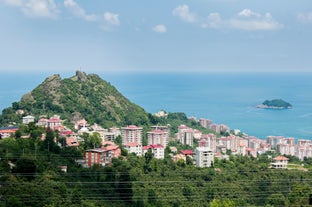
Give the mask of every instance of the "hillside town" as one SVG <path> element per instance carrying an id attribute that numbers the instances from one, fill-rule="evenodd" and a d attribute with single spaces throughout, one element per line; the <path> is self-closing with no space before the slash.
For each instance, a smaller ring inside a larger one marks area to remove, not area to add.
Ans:
<path id="1" fill-rule="evenodd" d="M 205 128 L 214 133 L 203 134 L 200 130 L 189 127 L 183 124 L 178 127 L 177 132 L 174 137 L 170 137 L 170 126 L 151 126 L 149 131 L 146 133 L 147 141 L 147 145 L 143 147 L 143 127 L 133 125 L 125 126 L 120 128 L 116 127 L 105 129 L 96 124 L 90 125 L 85 119 L 75 120 L 73 130 L 63 125 L 63 120 L 57 115 L 50 117 L 43 115 L 37 120 L 31 115 L 22 117 L 22 123 L 26 125 L 33 122 L 38 126 L 45 128 L 49 128 L 57 132 L 61 138 L 65 138 L 66 142 L 66 147 L 79 147 L 80 143 L 84 142 L 83 134 L 92 134 L 97 133 L 100 137 L 101 141 L 101 145 L 85 150 L 84 159 L 78 162 L 86 167 L 91 167 L 94 165 L 100 165 L 104 166 L 110 164 L 113 158 L 118 158 L 121 154 L 121 147 L 125 149 L 129 153 L 133 153 L 138 156 L 143 156 L 150 150 L 153 154 L 154 158 L 159 159 L 163 159 L 165 155 L 165 150 L 167 146 L 170 150 L 170 157 L 176 162 L 180 160 L 186 161 L 187 157 L 192 159 L 195 166 L 200 167 L 209 167 L 213 166 L 214 159 L 229 159 L 230 154 L 234 155 L 249 156 L 256 157 L 267 152 L 272 151 L 281 155 L 272 159 L 271 168 L 287 168 L 288 157 L 283 157 L 288 155 L 297 157 L 301 160 L 312 157 L 312 141 L 299 139 L 296 144 L 294 138 L 279 136 L 268 136 L 265 140 L 242 133 L 238 130 L 232 130 L 224 124 L 216 124 L 211 120 L 202 118 L 198 120 L 194 117 L 189 117 Z M 17 125 L 0 128 L 0 138 L 3 139 L 14 136 L 14 134 L 18 129 Z M 191 149 L 179 150 L 174 146 L 170 146 L 170 141 L 175 141 L 179 143 L 183 146 L 187 146 Z M 161 111 L 154 115 L 164 117 L 169 116 L 165 112 Z M 122 146 L 118 145 L 114 142 L 118 136 L 122 141 Z M 45 140 L 44 133 L 41 139 Z M 29 136 L 24 136 L 21 138 L 29 138 Z M 61 143 L 57 143 L 61 146 Z"/>

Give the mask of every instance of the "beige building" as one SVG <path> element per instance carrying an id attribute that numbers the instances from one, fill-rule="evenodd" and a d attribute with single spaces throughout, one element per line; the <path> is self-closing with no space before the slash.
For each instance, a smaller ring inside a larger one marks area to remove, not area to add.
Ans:
<path id="1" fill-rule="evenodd" d="M 169 137 L 169 136 L 168 132 L 163 130 L 152 130 L 154 131 L 147 132 L 148 144 L 149 145 L 162 145 L 165 149 L 168 143 Z"/>
<path id="2" fill-rule="evenodd" d="M 283 156 L 280 156 L 276 157 L 272 160 L 275 162 L 271 163 L 272 168 L 279 169 L 287 169 L 287 167 L 289 159 Z"/>
<path id="3" fill-rule="evenodd" d="M 143 129 L 144 128 L 133 125 L 129 125 L 131 126 L 123 127 L 122 128 L 122 144 L 125 145 L 129 143 L 136 143 L 140 145 L 142 145 L 142 131 Z"/>

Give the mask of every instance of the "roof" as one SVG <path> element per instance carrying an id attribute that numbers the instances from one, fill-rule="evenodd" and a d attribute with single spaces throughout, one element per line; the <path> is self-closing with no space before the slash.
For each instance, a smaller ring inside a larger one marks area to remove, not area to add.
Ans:
<path id="1" fill-rule="evenodd" d="M 184 155 L 193 155 L 193 151 L 191 150 L 183 150 L 180 152 Z"/>
<path id="2" fill-rule="evenodd" d="M 153 148 L 150 146 L 144 146 L 143 145 L 142 150 L 147 150 Z"/>
<path id="3" fill-rule="evenodd" d="M 18 126 L 9 126 L 7 127 L 1 127 L 0 130 L 18 130 Z"/>
<path id="4" fill-rule="evenodd" d="M 131 142 L 133 143 L 128 143 L 123 146 L 134 147 L 139 146 L 141 145 L 135 142 Z"/>
<path id="5" fill-rule="evenodd" d="M 126 127 L 123 127 L 123 129 L 142 129 L 142 127 L 139 127 L 134 125 L 130 125 Z"/>
<path id="6" fill-rule="evenodd" d="M 7 130 L 0 130 L 0 133 L 14 133 L 18 130 L 9 129 Z"/>
<path id="7" fill-rule="evenodd" d="M 108 151 L 110 151 L 115 150 L 120 148 L 120 147 L 116 145 L 113 145 L 109 146 L 102 148 Z"/>
<path id="8" fill-rule="evenodd" d="M 153 148 L 164 148 L 163 145 L 159 144 L 155 144 L 153 145 L 149 145 Z"/>
<path id="9" fill-rule="evenodd" d="M 277 156 L 279 157 L 276 157 L 272 160 L 277 161 L 286 161 L 290 160 L 286 157 L 282 156 Z"/>
<path id="10" fill-rule="evenodd" d="M 22 118 L 24 119 L 34 119 L 36 117 L 29 115 L 24 117 Z"/>
<path id="11" fill-rule="evenodd" d="M 147 133 L 156 133 L 154 134 L 159 133 L 157 134 L 169 133 L 167 132 L 162 130 L 156 129 L 158 130 L 153 130 Z"/>
<path id="12" fill-rule="evenodd" d="M 50 123 L 53 123 L 58 122 L 56 123 L 61 122 L 62 122 L 61 119 L 53 117 L 48 120 Z"/>
<path id="13" fill-rule="evenodd" d="M 69 137 L 67 138 L 66 139 L 66 144 L 69 146 L 79 146 L 79 143 L 75 137 Z"/>
<path id="14" fill-rule="evenodd" d="M 187 129 L 190 128 L 185 125 L 181 125 L 177 128 L 182 129 Z"/>

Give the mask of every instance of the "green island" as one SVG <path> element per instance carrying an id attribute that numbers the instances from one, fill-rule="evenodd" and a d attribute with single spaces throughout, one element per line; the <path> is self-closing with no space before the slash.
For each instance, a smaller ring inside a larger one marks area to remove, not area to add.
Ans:
<path id="1" fill-rule="evenodd" d="M 272 100 L 266 100 L 261 104 L 257 106 L 258 108 L 271 109 L 288 109 L 292 108 L 292 105 L 289 103 L 281 99 L 274 99 Z"/>

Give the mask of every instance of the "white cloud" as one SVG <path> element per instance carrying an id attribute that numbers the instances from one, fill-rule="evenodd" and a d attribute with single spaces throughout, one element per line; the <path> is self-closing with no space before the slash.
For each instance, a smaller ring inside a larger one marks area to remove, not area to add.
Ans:
<path id="1" fill-rule="evenodd" d="M 188 22 L 190 22 L 191 23 L 196 21 L 196 15 L 194 13 L 190 12 L 189 7 L 188 5 L 181 5 L 177 7 L 172 11 L 172 13 L 175 17 L 176 16 L 180 17 L 183 21 Z"/>
<path id="2" fill-rule="evenodd" d="M 230 28 L 235 29 L 252 31 L 263 30 L 275 30 L 279 29 L 283 27 L 283 25 L 274 20 L 271 14 L 266 12 L 263 16 L 259 13 L 254 12 L 248 9 L 244 9 L 236 15 L 236 17 L 229 19 L 222 19 L 221 15 L 218 13 L 211 13 L 207 18 L 207 19 L 202 25 L 203 28 L 209 28 L 213 29 L 222 28 Z"/>
<path id="3" fill-rule="evenodd" d="M 64 6 L 71 11 L 74 15 L 87 21 L 95 21 L 97 20 L 97 16 L 93 14 L 86 14 L 85 10 L 78 5 L 74 0 L 65 0 L 64 2 Z"/>
<path id="4" fill-rule="evenodd" d="M 310 13 L 299 13 L 297 16 L 297 18 L 300 22 L 305 23 L 312 23 L 312 12 L 308 12 Z"/>
<path id="5" fill-rule="evenodd" d="M 229 21 L 231 27 L 235 29 L 246 30 L 252 31 L 253 30 L 276 30 L 282 28 L 282 25 L 277 22 L 273 21 L 259 20 L 247 20 L 249 21 L 243 20 L 233 19 Z"/>
<path id="6" fill-rule="evenodd" d="M 243 17 L 243 19 L 239 18 L 236 18 L 229 20 L 229 24 L 232 28 L 244 30 L 275 30 L 279 29 L 283 27 L 283 25 L 274 20 L 271 14 L 266 12 L 263 16 L 259 13 L 254 12 L 248 9 L 244 9 L 244 10 L 238 13 L 238 17 Z"/>
<path id="7" fill-rule="evenodd" d="M 109 12 L 105 12 L 103 16 L 104 18 L 104 24 L 100 27 L 105 31 L 110 31 L 115 27 L 121 26 L 120 25 L 119 14 L 117 14 Z"/>
<path id="8" fill-rule="evenodd" d="M 22 12 L 26 15 L 31 17 L 46 18 L 55 18 L 59 12 L 55 3 L 54 0 L 8 0 L 3 1 L 8 5 L 13 6 L 20 8 Z"/>
<path id="9" fill-rule="evenodd" d="M 201 24 L 202 28 L 217 28 L 221 27 L 222 23 L 221 15 L 218 13 L 210 13 L 207 18 L 207 22 Z"/>
<path id="10" fill-rule="evenodd" d="M 261 17 L 261 14 L 254 12 L 249 9 L 245 9 L 243 10 L 237 14 L 239 15 L 237 16 L 244 17 Z"/>
<path id="11" fill-rule="evenodd" d="M 26 3 L 25 3 L 22 9 L 23 12 L 27 15 L 34 17 L 55 17 L 55 16 L 58 12 L 56 5 L 54 1 L 55 0 L 30 0 Z"/>
<path id="12" fill-rule="evenodd" d="M 166 33 L 167 31 L 167 29 L 165 25 L 161 24 L 154 26 L 153 29 L 155 32 L 160 33 Z"/>
<path id="13" fill-rule="evenodd" d="M 120 25 L 119 16 L 120 15 L 109 12 L 105 12 L 104 15 L 104 19 L 106 23 L 107 24 L 113 26 L 118 26 Z"/>

